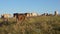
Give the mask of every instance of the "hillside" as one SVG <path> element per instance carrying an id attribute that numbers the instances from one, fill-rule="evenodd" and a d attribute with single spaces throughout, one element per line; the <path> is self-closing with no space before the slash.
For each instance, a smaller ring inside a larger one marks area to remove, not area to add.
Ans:
<path id="1" fill-rule="evenodd" d="M 10 19 L 6 22 L 3 21 L 3 19 L 0 19 L 0 34 L 60 34 L 60 16 L 40 16 L 38 17 L 34 17 L 26 18 L 22 23 L 20 22 L 16 22 L 16 19 L 12 18 L 8 18 Z M 18 23 L 19 23 L 19 24 L 18 25 Z"/>

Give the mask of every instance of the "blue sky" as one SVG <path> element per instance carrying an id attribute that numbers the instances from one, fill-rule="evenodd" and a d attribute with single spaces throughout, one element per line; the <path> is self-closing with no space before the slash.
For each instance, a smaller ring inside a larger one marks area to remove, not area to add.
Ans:
<path id="1" fill-rule="evenodd" d="M 35 12 L 40 14 L 48 12 L 46 13 L 54 13 L 55 9 L 56 10 L 60 13 L 60 0 L 0 0 L 0 14 L 9 13 L 7 14 L 19 13 L 23 12 L 21 13 L 30 12 Z"/>

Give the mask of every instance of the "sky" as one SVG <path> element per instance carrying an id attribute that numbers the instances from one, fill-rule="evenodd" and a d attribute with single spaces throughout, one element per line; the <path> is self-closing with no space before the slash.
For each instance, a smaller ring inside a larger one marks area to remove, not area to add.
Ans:
<path id="1" fill-rule="evenodd" d="M 54 11 L 58 11 L 59 14 L 60 12 L 60 0 L 0 0 L 0 14 L 5 14 L 5 13 L 9 14 L 18 13 L 24 13 L 29 12 L 27 13 L 35 12 L 39 14 L 48 13 L 52 13 L 53 15 Z"/>

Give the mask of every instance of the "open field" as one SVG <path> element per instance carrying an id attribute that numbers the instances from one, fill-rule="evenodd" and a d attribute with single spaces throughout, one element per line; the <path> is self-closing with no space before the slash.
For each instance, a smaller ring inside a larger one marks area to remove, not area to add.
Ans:
<path id="1" fill-rule="evenodd" d="M 16 19 L 12 18 L 8 18 L 10 19 L 6 22 L 3 21 L 3 19 L 0 19 L 0 34 L 60 34 L 60 16 L 42 16 L 38 17 L 32 17 L 27 19 L 27 17 L 21 24 L 20 22 L 16 22 Z M 18 25 L 18 23 L 19 23 L 19 24 Z"/>

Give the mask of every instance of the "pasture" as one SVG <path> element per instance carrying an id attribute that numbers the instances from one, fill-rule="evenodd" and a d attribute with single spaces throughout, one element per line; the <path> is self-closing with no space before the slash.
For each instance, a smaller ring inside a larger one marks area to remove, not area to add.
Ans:
<path id="1" fill-rule="evenodd" d="M 20 22 L 18 22 L 17 23 L 15 18 L 9 18 L 8 21 L 4 22 L 6 21 L 2 21 L 4 20 L 0 18 L 0 34 L 60 34 L 60 16 L 40 16 L 38 17 L 33 17 L 27 18 L 22 22 L 18 21 Z M 19 23 L 19 24 L 18 25 L 18 23 Z"/>

